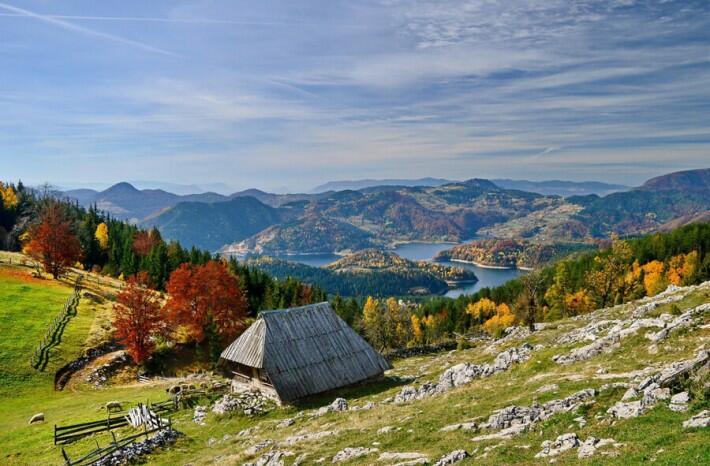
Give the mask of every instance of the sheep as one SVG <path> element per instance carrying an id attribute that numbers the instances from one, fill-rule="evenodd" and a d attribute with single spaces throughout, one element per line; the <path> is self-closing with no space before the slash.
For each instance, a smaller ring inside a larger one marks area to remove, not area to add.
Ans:
<path id="1" fill-rule="evenodd" d="M 44 413 L 37 413 L 31 417 L 28 424 L 32 424 L 38 422 L 44 422 L 45 420 L 45 418 Z"/>
<path id="2" fill-rule="evenodd" d="M 105 407 L 108 412 L 115 412 L 122 411 L 122 407 L 119 401 L 110 401 L 106 403 Z"/>

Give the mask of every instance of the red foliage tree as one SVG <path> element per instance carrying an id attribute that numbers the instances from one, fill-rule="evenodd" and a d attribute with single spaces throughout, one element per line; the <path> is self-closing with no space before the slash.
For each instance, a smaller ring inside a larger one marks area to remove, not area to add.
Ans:
<path id="1" fill-rule="evenodd" d="M 39 222 L 30 227 L 28 231 L 29 241 L 25 244 L 24 251 L 42 263 L 45 270 L 55 278 L 60 277 L 68 267 L 80 259 L 82 255 L 81 244 L 73 230 L 73 226 L 64 209 L 60 204 L 51 202 L 42 211 Z"/>
<path id="2" fill-rule="evenodd" d="M 147 256 L 155 245 L 157 245 L 161 238 L 157 230 L 154 229 L 149 232 L 143 230 L 136 232 L 133 242 L 133 249 L 136 254 L 142 257 Z"/>
<path id="3" fill-rule="evenodd" d="M 151 355 L 155 347 L 154 337 L 158 334 L 161 328 L 161 312 L 160 305 L 154 291 L 148 288 L 149 277 L 145 272 L 141 272 L 136 276 L 129 277 L 126 287 L 117 295 L 117 301 L 114 307 L 115 314 L 114 325 L 116 329 L 116 335 L 119 340 L 127 349 L 136 364 L 140 364 Z"/>
<path id="4" fill-rule="evenodd" d="M 166 307 L 168 321 L 173 325 L 186 327 L 192 338 L 199 342 L 204 341 L 206 328 L 211 322 L 224 343 L 236 337 L 243 327 L 248 304 L 237 277 L 231 274 L 223 262 L 211 261 L 201 266 L 194 266 L 183 264 L 173 272 L 166 287 L 169 297 Z"/>

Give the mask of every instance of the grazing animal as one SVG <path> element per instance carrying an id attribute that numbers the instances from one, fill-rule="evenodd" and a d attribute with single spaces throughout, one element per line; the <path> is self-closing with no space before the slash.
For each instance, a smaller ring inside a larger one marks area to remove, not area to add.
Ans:
<path id="1" fill-rule="evenodd" d="M 45 418 L 44 413 L 37 413 L 30 418 L 29 423 L 30 424 L 36 423 L 37 422 L 44 422 L 45 420 Z"/>
<path id="2" fill-rule="evenodd" d="M 175 395 L 180 393 L 182 391 L 182 387 L 179 385 L 175 385 L 170 387 L 166 390 L 169 394 L 171 394 Z"/>
<path id="3" fill-rule="evenodd" d="M 111 401 L 106 403 L 106 410 L 109 412 L 113 412 L 122 411 L 122 407 L 119 401 Z"/>

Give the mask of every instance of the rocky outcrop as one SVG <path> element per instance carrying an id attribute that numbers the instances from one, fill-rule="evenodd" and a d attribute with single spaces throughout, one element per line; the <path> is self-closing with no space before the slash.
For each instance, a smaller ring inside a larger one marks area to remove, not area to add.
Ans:
<path id="1" fill-rule="evenodd" d="M 348 405 L 347 401 L 343 398 L 336 398 L 331 404 L 320 408 L 313 416 L 321 416 L 331 412 L 340 412 L 348 410 Z"/>
<path id="2" fill-rule="evenodd" d="M 707 364 L 710 359 L 710 351 L 701 349 L 694 358 L 675 362 L 666 366 L 654 375 L 645 378 L 636 385 L 629 388 L 620 401 L 606 411 L 615 418 L 622 419 L 637 417 L 645 413 L 659 402 L 671 398 L 670 408 L 676 410 L 687 410 L 688 394 L 684 392 L 671 397 L 672 389 L 679 386 L 681 381 L 693 371 Z M 640 396 L 641 400 L 630 401 Z"/>
<path id="3" fill-rule="evenodd" d="M 264 413 L 268 411 L 267 404 L 268 400 L 260 391 L 246 391 L 233 395 L 225 395 L 214 404 L 212 411 L 217 414 L 222 415 L 231 412 L 238 411 L 247 416 L 251 416 Z"/>
<path id="4" fill-rule="evenodd" d="M 91 464 L 98 466 L 116 466 L 136 463 L 139 458 L 152 452 L 157 449 L 165 446 L 174 443 L 180 434 L 176 431 L 172 429 L 166 429 L 158 432 L 152 437 L 142 441 L 129 444 L 100 459 Z"/>
<path id="5" fill-rule="evenodd" d="M 253 463 L 246 463 L 242 466 L 284 466 L 284 459 L 294 455 L 294 453 L 289 451 L 272 450 L 263 454 Z"/>
<path id="6" fill-rule="evenodd" d="M 542 444 L 542 450 L 534 456 L 536 458 L 553 457 L 571 449 L 576 448 L 580 445 L 579 439 L 575 433 L 567 433 L 559 436 L 553 441 L 546 440 Z"/>
<path id="7" fill-rule="evenodd" d="M 701 428 L 710 426 L 710 411 L 705 410 L 683 422 L 683 428 Z"/>
<path id="8" fill-rule="evenodd" d="M 348 447 L 339 451 L 332 459 L 332 463 L 337 463 L 363 457 L 375 452 L 379 450 L 376 448 L 353 447 Z"/>
<path id="9" fill-rule="evenodd" d="M 695 319 L 701 316 L 710 309 L 710 303 L 705 303 L 683 313 L 672 321 L 663 329 L 656 333 L 648 334 L 646 337 L 654 343 L 656 343 L 669 337 L 671 333 L 683 328 L 688 327 L 693 323 Z"/>
<path id="10" fill-rule="evenodd" d="M 571 411 L 577 408 L 584 402 L 594 397 L 596 393 L 594 389 L 585 389 L 562 399 L 552 400 L 544 404 L 535 404 L 529 407 L 511 406 L 495 411 L 481 427 L 494 430 L 498 430 L 501 432 L 476 437 L 472 440 L 479 441 L 500 438 L 509 438 L 525 431 L 530 425 L 549 418 L 558 413 Z"/>
<path id="11" fill-rule="evenodd" d="M 446 466 L 454 464 L 464 460 L 470 456 L 465 450 L 455 450 L 443 456 L 436 462 L 435 462 L 433 466 Z"/>
<path id="12" fill-rule="evenodd" d="M 568 364 L 589 359 L 598 355 L 604 352 L 609 352 L 618 346 L 622 340 L 634 334 L 639 330 L 643 328 L 654 327 L 659 327 L 664 328 L 666 325 L 666 321 L 662 319 L 640 319 L 629 322 L 619 322 L 612 327 L 608 332 L 606 336 L 600 338 L 587 345 L 573 350 L 569 353 L 565 355 L 556 355 L 552 359 L 559 364 Z"/>
<path id="13" fill-rule="evenodd" d="M 513 364 L 522 362 L 530 358 L 532 346 L 527 343 L 519 347 L 514 347 L 502 352 L 494 359 L 493 363 L 480 365 L 467 363 L 462 363 L 449 368 L 440 377 L 438 383 L 426 382 L 418 388 L 411 386 L 406 386 L 395 396 L 393 401 L 398 404 L 405 403 L 448 391 L 456 387 L 467 384 L 476 379 L 490 376 L 509 369 Z"/>

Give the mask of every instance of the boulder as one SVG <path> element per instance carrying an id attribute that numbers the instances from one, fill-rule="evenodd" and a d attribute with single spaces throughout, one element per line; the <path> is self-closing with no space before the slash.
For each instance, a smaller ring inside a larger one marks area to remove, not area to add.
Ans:
<path id="1" fill-rule="evenodd" d="M 683 422 L 683 428 L 701 428 L 710 426 L 710 411 L 704 409 L 703 411 Z"/>
<path id="2" fill-rule="evenodd" d="M 633 402 L 618 402 L 613 406 L 607 410 L 607 413 L 612 414 L 615 418 L 620 419 L 625 419 L 637 417 L 644 413 L 646 409 L 642 401 L 635 401 Z"/>
<path id="3" fill-rule="evenodd" d="M 673 395 L 670 400 L 669 408 L 674 411 L 679 412 L 688 410 L 688 404 L 690 400 L 690 397 L 687 391 L 686 391 Z"/>
<path id="4" fill-rule="evenodd" d="M 459 462 L 469 457 L 469 455 L 466 451 L 461 449 L 462 450 L 455 450 L 449 453 L 444 455 L 436 462 L 435 462 L 433 466 L 445 466 L 454 464 Z"/>
<path id="5" fill-rule="evenodd" d="M 579 446 L 580 442 L 576 433 L 566 433 L 557 437 L 555 441 L 544 441 L 542 444 L 542 450 L 534 456 L 536 458 L 551 457 L 556 456 L 566 451 L 570 450 Z"/>

